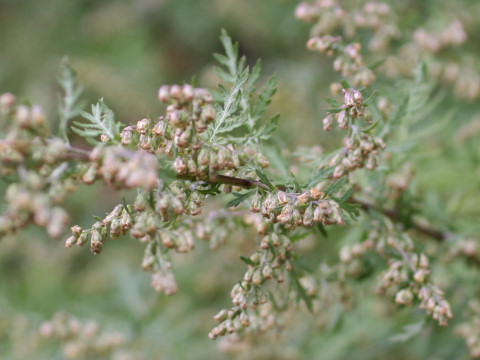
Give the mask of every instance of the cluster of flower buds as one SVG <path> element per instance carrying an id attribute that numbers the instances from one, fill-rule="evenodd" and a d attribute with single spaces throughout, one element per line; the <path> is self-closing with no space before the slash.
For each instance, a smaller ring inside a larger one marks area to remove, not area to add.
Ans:
<path id="1" fill-rule="evenodd" d="M 339 128 L 345 130 L 352 126 L 357 118 L 363 118 L 368 125 L 372 123 L 370 115 L 365 113 L 363 102 L 363 98 L 361 92 L 352 88 L 348 89 L 343 89 L 342 91 L 344 95 L 344 103 L 336 113 L 327 113 L 327 116 L 323 120 L 324 131 L 330 131 L 334 121 L 337 123 Z"/>
<path id="2" fill-rule="evenodd" d="M 361 243 L 357 243 L 350 245 L 343 245 L 339 253 L 339 257 L 342 265 L 338 267 L 341 272 L 340 278 L 347 276 L 353 278 L 360 278 L 369 272 L 369 267 L 365 260 L 365 253 L 371 250 L 373 246 L 373 242 L 368 240 Z"/>
<path id="3" fill-rule="evenodd" d="M 70 248 L 74 245 L 83 246 L 89 241 L 91 250 L 95 255 L 101 252 L 103 247 L 103 243 L 110 237 L 112 239 L 116 239 L 120 236 L 126 234 L 134 225 L 134 219 L 131 214 L 133 213 L 133 206 L 127 204 L 127 208 L 123 205 L 118 204 L 103 220 L 95 222 L 90 229 L 85 230 L 81 227 L 77 225 L 71 227 L 72 235 L 66 239 L 65 246 Z"/>
<path id="4" fill-rule="evenodd" d="M 389 256 L 388 260 L 389 268 L 379 276 L 378 291 L 383 293 L 390 289 L 396 292 L 395 302 L 404 305 L 411 305 L 417 297 L 421 302 L 420 308 L 425 309 L 430 316 L 443 326 L 447 324 L 448 319 L 452 318 L 452 313 L 448 302 L 444 299 L 443 294 L 437 287 L 430 282 L 430 274 L 428 258 L 422 253 L 418 254 L 414 252 L 414 248 L 412 240 L 405 234 L 398 236 L 394 233 L 391 224 L 387 224 L 388 229 L 381 232 L 376 231 L 366 240 L 370 243 L 374 237 L 378 237 L 376 247 L 377 252 L 384 256 Z M 391 253 L 398 254 L 400 258 L 392 257 Z"/>
<path id="5" fill-rule="evenodd" d="M 157 192 L 155 207 L 154 208 L 157 214 L 160 215 L 163 221 L 168 221 L 174 216 L 185 214 L 194 216 L 201 213 L 205 196 L 198 191 L 201 185 L 196 186 L 196 183 L 189 185 L 182 181 L 173 181 L 167 188 L 162 191 Z"/>
<path id="6" fill-rule="evenodd" d="M 259 213 L 249 213 L 244 216 L 244 220 L 245 224 L 250 226 L 255 229 L 258 234 L 260 235 L 264 235 L 269 231 L 271 230 L 272 226 L 271 222 L 266 218 L 264 217 Z"/>
<path id="7" fill-rule="evenodd" d="M 480 304 L 478 300 L 474 300 L 469 303 L 468 310 L 469 320 L 458 325 L 455 329 L 455 334 L 459 336 L 464 338 L 468 347 L 471 357 L 476 359 L 480 357 Z"/>
<path id="8" fill-rule="evenodd" d="M 449 303 L 443 298 L 443 292 L 431 284 L 427 284 L 419 289 L 417 295 L 421 302 L 420 308 L 425 309 L 430 316 L 435 320 L 438 321 L 439 325 L 444 326 L 448 325 L 448 320 L 454 317 L 453 316 Z"/>
<path id="9" fill-rule="evenodd" d="M 389 5 L 383 2 L 367 1 L 361 10 L 356 12 L 352 12 L 355 27 L 368 29 L 372 31 L 372 35 L 368 43 L 369 49 L 375 52 L 386 50 L 391 40 L 397 38 L 400 33 L 398 25 L 396 23 L 396 17 Z M 355 29 L 352 29 L 354 34 Z"/>
<path id="10" fill-rule="evenodd" d="M 364 63 L 361 53 L 361 45 L 358 43 L 354 43 L 343 46 L 341 42 L 341 38 L 328 35 L 326 35 L 319 37 L 314 37 L 308 41 L 307 46 L 310 50 L 326 53 L 329 56 L 335 55 L 336 57 L 333 64 L 334 70 L 341 73 L 345 77 L 351 77 L 353 82 L 355 85 L 368 86 L 375 80 L 375 75 Z"/>
<path id="11" fill-rule="evenodd" d="M 67 359 L 78 359 L 102 357 L 113 353 L 126 344 L 126 338 L 122 333 L 116 332 L 109 333 L 100 331 L 98 324 L 93 320 L 81 321 L 72 315 L 62 312 L 57 312 L 51 320 L 43 323 L 39 329 L 39 335 L 46 339 L 59 341 L 63 343 L 63 356 Z"/>
<path id="12" fill-rule="evenodd" d="M 184 85 L 183 87 L 176 85 L 171 86 L 162 86 L 159 90 L 158 96 L 160 101 L 170 104 L 167 106 L 166 119 L 172 128 L 175 129 L 174 136 L 175 145 L 180 148 L 185 148 L 190 147 L 194 149 L 199 147 L 197 136 L 205 131 L 216 116 L 214 108 L 210 104 L 214 99 L 206 89 L 194 88 L 190 85 Z"/>
<path id="13" fill-rule="evenodd" d="M 327 199 L 320 199 L 323 195 L 320 187 L 315 187 L 300 194 L 290 193 L 283 191 L 271 192 L 266 195 L 259 191 L 254 194 L 250 201 L 250 210 L 255 213 L 259 212 L 273 223 L 281 223 L 288 229 L 300 226 L 312 226 L 316 223 L 320 223 L 324 225 L 329 225 L 333 224 L 342 225 L 343 221 L 339 205 L 336 201 Z"/>
<path id="14" fill-rule="evenodd" d="M 300 20 L 308 23 L 317 22 L 322 22 L 316 25 L 316 32 L 321 33 L 332 29 L 332 27 L 336 27 L 337 23 L 335 20 L 343 16 L 344 16 L 344 12 L 336 1 L 328 0 L 318 0 L 314 3 L 302 2 L 296 6 L 295 13 L 296 18 Z M 328 24 L 325 20 L 324 23 L 321 19 L 322 15 L 327 12 L 328 12 L 330 16 L 335 22 L 333 25 L 332 23 Z M 333 12 L 334 17 L 330 12 Z"/>
<path id="15" fill-rule="evenodd" d="M 313 35 L 323 35 L 338 32 L 342 33 L 348 38 L 354 38 L 358 33 L 358 29 L 368 29 L 371 33 L 368 44 L 370 49 L 377 52 L 386 49 L 392 39 L 398 37 L 399 31 L 395 17 L 389 5 L 383 2 L 378 2 L 372 1 L 349 4 L 349 11 L 344 11 L 341 6 L 339 0 L 318 0 L 313 3 L 301 2 L 296 9 L 295 14 L 298 19 L 307 23 L 314 23 L 311 31 Z"/>
<path id="16" fill-rule="evenodd" d="M 292 255 L 293 247 L 289 237 L 272 232 L 263 237 L 260 245 L 261 249 L 253 254 L 248 260 L 248 269 L 244 276 L 243 280 L 237 284 L 232 288 L 231 295 L 233 307 L 229 310 L 224 309 L 215 316 L 215 320 L 220 324 L 209 333 L 209 336 L 212 340 L 220 336 L 234 333 L 243 328 L 248 327 L 251 323 L 250 317 L 247 313 L 247 309 L 257 309 L 268 302 L 268 298 L 267 294 L 263 292 L 261 287 L 264 282 L 271 279 L 275 279 L 278 283 L 282 283 L 285 279 L 285 273 L 292 270 Z M 267 311 L 267 315 L 272 313 Z"/>
<path id="17" fill-rule="evenodd" d="M 14 147 L 21 145 L 28 145 L 28 140 L 37 137 L 44 138 L 48 136 L 50 132 L 48 128 L 45 115 L 42 108 L 37 105 L 30 106 L 18 104 L 15 95 L 8 93 L 0 94 L 0 126 L 9 133 L 4 135 L 7 142 L 11 142 Z"/>
<path id="18" fill-rule="evenodd" d="M 480 97 L 480 76 L 477 71 L 478 67 L 478 62 L 470 58 L 457 61 L 446 60 L 442 57 L 432 57 L 429 61 L 430 65 L 428 68 L 428 76 L 437 79 L 453 88 L 455 96 L 459 99 L 469 101 L 474 101 Z M 417 64 L 418 54 L 418 49 L 415 44 L 411 43 L 401 47 L 399 56 L 390 56 L 380 68 L 386 75 L 393 78 L 405 75 L 411 75 L 412 69 Z"/>
<path id="19" fill-rule="evenodd" d="M 364 167 L 371 171 L 375 169 L 379 164 L 380 160 L 378 154 L 379 150 L 383 150 L 386 146 L 381 138 L 375 137 L 369 134 L 358 134 L 346 139 L 344 150 L 331 158 L 328 165 L 334 168 L 333 178 L 339 179 L 348 173 L 360 168 Z"/>
<path id="20" fill-rule="evenodd" d="M 69 175 L 68 166 L 65 162 L 67 154 L 67 146 L 59 139 L 48 139 L 50 135 L 42 109 L 38 106 L 17 105 L 15 96 L 8 93 L 0 95 L 0 129 L 2 133 L 0 141 L 0 175 L 5 176 L 15 173 L 19 175 L 18 180 L 7 187 L 5 199 L 7 203 L 6 209 L 0 216 L 0 238 L 6 235 L 14 233 L 18 228 L 24 227 L 33 221 L 36 225 L 46 228 L 50 237 L 57 237 L 62 234 L 69 219 L 65 210 L 60 206 L 68 192 L 75 190 L 78 181 Z"/>
<path id="21" fill-rule="evenodd" d="M 65 210 L 61 207 L 53 200 L 63 200 L 63 197 L 59 198 L 53 194 L 49 194 L 49 190 L 42 192 L 43 188 L 42 178 L 32 171 L 26 175 L 25 183 L 12 183 L 7 187 L 5 198 L 7 206 L 3 214 L 0 215 L 0 238 L 13 233 L 19 228 L 24 227 L 33 221 L 38 226 L 45 227 L 49 236 L 53 237 L 57 237 L 61 235 L 69 221 L 69 217 Z"/>
<path id="22" fill-rule="evenodd" d="M 355 85 L 367 86 L 374 82 L 375 78 L 375 74 L 365 65 L 361 53 L 361 45 L 358 43 L 352 43 L 345 46 L 334 61 L 333 66 L 335 71 L 340 72 L 345 77 L 352 77 L 352 80 Z"/>
<path id="23" fill-rule="evenodd" d="M 339 36 L 335 37 L 330 35 L 325 35 L 323 36 L 319 36 L 311 38 L 307 43 L 307 47 L 309 50 L 316 51 L 323 53 L 325 53 L 329 56 L 333 55 L 341 49 L 341 42 L 342 38 Z"/>
<path id="24" fill-rule="evenodd" d="M 164 267 L 156 271 L 152 274 L 151 285 L 156 291 L 161 292 L 167 295 L 174 295 L 178 291 L 178 287 L 172 268 L 171 262 L 165 262 Z"/>
<path id="25" fill-rule="evenodd" d="M 419 28 L 414 32 L 413 37 L 416 44 L 422 48 L 427 50 L 430 52 L 435 53 L 446 47 L 457 46 L 465 42 L 467 38 L 463 25 L 459 20 L 455 20 L 442 28 L 442 31 L 429 32 L 423 28 Z"/>
<path id="26" fill-rule="evenodd" d="M 178 287 L 176 281 L 173 271 L 171 262 L 165 249 L 174 247 L 175 242 L 178 238 L 170 235 L 166 236 L 167 232 L 163 232 L 158 231 L 158 236 L 147 243 L 141 265 L 143 270 L 152 272 L 151 285 L 156 291 L 165 293 L 167 295 L 173 295 L 178 291 Z M 180 247 L 185 245 L 180 245 L 179 240 L 175 243 L 178 244 L 177 250 L 184 252 L 188 251 L 193 248 L 193 241 L 190 245 L 188 243 L 189 249 L 181 249 Z"/>
<path id="27" fill-rule="evenodd" d="M 395 202 L 399 200 L 403 194 L 407 191 L 412 180 L 414 170 L 410 163 L 406 163 L 396 172 L 391 174 L 387 176 L 386 181 L 386 186 L 384 194 L 384 198 L 391 200 Z"/>
<path id="28" fill-rule="evenodd" d="M 453 245 L 449 246 L 448 252 L 444 258 L 446 261 L 450 261 L 456 258 L 465 258 L 468 260 L 476 261 L 480 261 L 480 254 L 479 254 L 477 241 L 473 239 L 458 239 Z"/>
<path id="29" fill-rule="evenodd" d="M 204 146 L 199 150 L 190 155 L 178 156 L 175 160 L 174 167 L 178 175 L 187 175 L 201 179 L 206 179 L 220 171 L 228 171 L 237 170 L 240 166 L 240 158 L 233 146 Z"/>
<path id="30" fill-rule="evenodd" d="M 235 220 L 231 213 L 224 209 L 218 209 L 210 212 L 205 218 L 199 219 L 191 224 L 191 228 L 197 239 L 207 241 L 209 242 L 210 249 L 215 250 L 221 245 L 224 244 L 236 227 Z"/>
<path id="31" fill-rule="evenodd" d="M 216 322 L 221 324 L 210 331 L 209 336 L 210 340 L 215 340 L 217 337 L 226 335 L 227 334 L 232 334 L 239 331 L 240 329 L 248 327 L 250 324 L 250 317 L 244 309 L 230 310 L 222 309 L 214 318 Z"/>
<path id="32" fill-rule="evenodd" d="M 162 86 L 159 90 L 159 100 L 168 104 L 165 117 L 160 117 L 157 122 L 150 118 L 146 118 L 139 121 L 134 125 L 125 127 L 121 133 L 121 142 L 123 145 L 134 146 L 153 153 L 154 152 L 163 151 L 168 154 L 172 154 L 174 146 L 181 153 L 199 149 L 203 140 L 198 136 L 205 131 L 210 123 L 215 119 L 215 109 L 209 104 L 214 100 L 206 89 L 194 88 L 190 85 L 179 86 L 175 85 L 171 86 Z"/>
<path id="33" fill-rule="evenodd" d="M 90 152 L 90 160 L 91 162 L 81 178 L 83 182 L 89 184 L 93 183 L 98 178 L 102 178 L 105 183 L 120 188 L 141 188 L 151 190 L 156 186 L 158 181 L 157 172 L 158 167 L 156 158 L 151 154 L 145 151 L 130 151 L 120 146 L 97 146 Z"/>

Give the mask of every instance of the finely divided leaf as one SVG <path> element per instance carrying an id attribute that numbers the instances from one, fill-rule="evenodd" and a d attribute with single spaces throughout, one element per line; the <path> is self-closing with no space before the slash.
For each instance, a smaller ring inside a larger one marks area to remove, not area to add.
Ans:
<path id="1" fill-rule="evenodd" d="M 227 208 L 230 207 L 235 207 L 239 205 L 251 196 L 252 196 L 255 191 L 249 191 L 251 192 L 243 193 L 232 193 L 233 196 L 235 196 L 235 198 L 228 202 L 226 206 Z"/>
<path id="2" fill-rule="evenodd" d="M 329 195 L 338 192 L 347 182 L 347 177 L 343 177 L 331 184 L 326 188 L 324 192 Z"/>
<path id="3" fill-rule="evenodd" d="M 104 135 L 108 137 L 109 141 L 115 143 L 119 140 L 121 123 L 115 123 L 114 115 L 111 109 L 109 109 L 104 103 L 102 98 L 100 101 L 91 108 L 92 113 L 81 112 L 81 115 L 89 122 L 83 122 L 75 121 L 72 130 L 87 139 L 91 143 L 99 143 L 97 137 Z"/>
<path id="4" fill-rule="evenodd" d="M 66 58 L 62 63 L 62 75 L 57 79 L 63 91 L 62 96 L 58 96 L 58 104 L 59 124 L 58 133 L 68 144 L 69 142 L 67 132 L 68 121 L 80 115 L 84 106 L 84 103 L 79 101 L 79 99 L 83 90 L 82 86 L 77 83 L 75 71 L 70 66 Z"/>
<path id="5" fill-rule="evenodd" d="M 273 76 L 268 80 L 266 85 L 259 95 L 258 98 L 253 107 L 251 115 L 252 115 L 252 118 L 256 118 L 263 114 L 270 103 L 273 96 L 276 92 L 277 81 L 275 76 Z"/>

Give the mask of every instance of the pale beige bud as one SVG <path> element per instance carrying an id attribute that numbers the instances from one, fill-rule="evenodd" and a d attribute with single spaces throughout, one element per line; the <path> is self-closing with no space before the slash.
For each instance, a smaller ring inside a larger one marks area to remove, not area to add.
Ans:
<path id="1" fill-rule="evenodd" d="M 412 303 L 413 299 L 413 293 L 408 289 L 403 289 L 396 293 L 395 301 L 396 303 L 405 305 L 409 305 Z"/>

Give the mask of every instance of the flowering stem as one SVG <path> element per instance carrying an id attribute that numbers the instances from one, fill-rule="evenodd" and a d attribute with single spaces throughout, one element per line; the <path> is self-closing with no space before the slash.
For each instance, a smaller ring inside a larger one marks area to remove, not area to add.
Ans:
<path id="1" fill-rule="evenodd" d="M 268 186 L 259 181 L 223 175 L 215 175 L 206 181 L 213 184 L 224 184 L 246 188 L 258 187 L 263 189 L 270 190 Z M 439 242 L 445 241 L 451 237 L 451 233 L 441 231 L 428 225 L 422 224 L 417 221 L 412 221 L 412 228 L 421 233 Z M 348 202 L 350 203 L 359 205 L 362 210 L 367 211 L 374 210 L 379 212 L 391 219 L 398 222 L 400 220 L 400 216 L 397 210 L 386 208 L 379 208 L 375 205 L 371 203 L 351 197 Z M 476 264 L 480 266 L 480 259 L 473 257 L 468 258 Z M 181 179 L 194 179 L 193 177 L 185 176 L 176 176 Z M 287 189 L 283 186 L 277 186 L 278 190 L 284 191 Z"/>

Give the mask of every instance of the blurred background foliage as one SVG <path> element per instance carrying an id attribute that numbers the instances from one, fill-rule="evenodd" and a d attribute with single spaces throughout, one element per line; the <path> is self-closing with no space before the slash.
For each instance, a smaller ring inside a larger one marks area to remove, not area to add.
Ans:
<path id="1" fill-rule="evenodd" d="M 299 145 L 319 145 L 328 150 L 338 143 L 339 134 L 324 134 L 321 122 L 327 105 L 322 99 L 329 96 L 328 84 L 339 79 L 327 57 L 311 53 L 304 49 L 310 29 L 294 18 L 295 0 L 105 0 L 101 1 L 85 0 L 0 0 L 0 90 L 43 105 L 55 128 L 58 87 L 57 79 L 62 59 L 67 55 L 85 89 L 85 97 L 91 104 L 101 96 L 124 123 L 136 122 L 147 114 L 161 115 L 162 108 L 157 100 L 157 88 L 163 84 L 188 82 L 195 76 L 199 85 L 215 87 L 217 82 L 212 69 L 212 53 L 222 51 L 218 38 L 221 28 L 227 29 L 251 64 L 262 57 L 265 75 L 278 74 L 279 89 L 271 109 L 281 114 L 278 144 L 292 151 Z M 83 248 L 65 249 L 62 243 L 49 240 L 41 230 L 31 228 L 0 244 L 0 359 L 63 359 L 65 354 L 60 342 L 38 339 L 39 325 L 61 309 L 81 319 L 94 319 L 103 331 L 121 331 L 126 337 L 125 344 L 112 353 L 97 357 L 108 359 L 224 359 L 233 357 L 218 351 L 216 342 L 209 341 L 207 333 L 214 325 L 212 315 L 229 304 L 229 289 L 243 273 L 243 264 L 236 260 L 240 254 L 248 254 L 254 244 L 251 233 L 233 233 L 228 243 L 212 255 L 207 243 L 198 245 L 194 252 L 174 259 L 180 292 L 172 298 L 159 295 L 149 286 L 150 277 L 139 269 L 143 248 L 135 240 L 124 238 L 107 244 L 101 256 L 95 257 Z M 243 348 L 237 357 L 248 359 L 352 359 L 455 359 L 467 356 L 463 340 L 452 336 L 453 326 L 445 329 L 429 324 L 406 342 L 395 341 L 395 335 L 406 333 L 404 327 L 422 323 L 423 313 L 402 310 L 373 294 L 374 279 L 367 279 L 368 284 L 352 284 L 356 292 L 355 300 L 347 314 L 340 304 L 322 318 L 312 318 L 305 309 L 295 312 L 283 333 L 257 339 L 255 354 Z M 478 234 L 480 230 L 480 142 L 476 136 L 459 139 L 455 134 L 478 116 L 478 101 L 456 101 L 449 86 L 437 86 L 437 91 L 445 91 L 442 103 L 429 116 L 434 121 L 453 108 L 447 124 L 420 143 L 412 154 L 416 172 L 415 189 L 434 219 L 444 218 L 466 233 Z M 405 29 L 446 16 L 444 12 L 454 12 L 464 21 L 470 41 L 456 53 L 444 55 L 456 58 L 479 56 L 478 41 L 480 5 L 477 1 L 406 1 L 399 7 Z M 121 195 L 97 185 L 71 195 L 68 205 L 74 224 L 87 225 L 93 222 L 92 214 L 102 216 L 117 203 Z M 305 239 L 306 262 L 313 265 L 324 260 L 336 261 L 337 250 L 362 230 L 332 230 L 329 238 Z M 456 263 L 446 272 L 440 267 L 438 277 L 473 285 L 478 282 L 478 273 L 462 263 Z M 379 79 L 379 89 L 388 88 L 386 80 Z M 478 290 L 472 286 L 472 296 L 478 296 Z"/>

